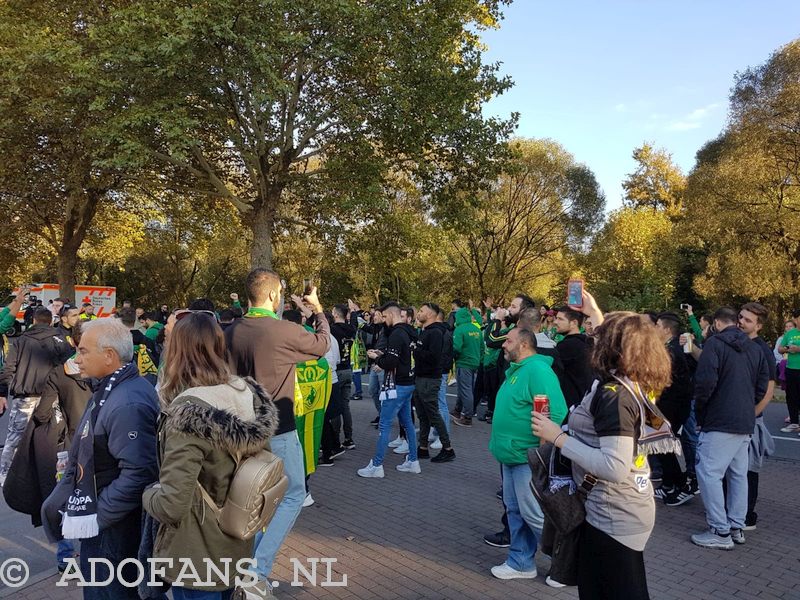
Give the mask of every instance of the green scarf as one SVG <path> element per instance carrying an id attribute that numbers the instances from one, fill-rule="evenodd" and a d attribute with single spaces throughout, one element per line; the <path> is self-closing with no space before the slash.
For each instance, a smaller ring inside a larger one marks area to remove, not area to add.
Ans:
<path id="1" fill-rule="evenodd" d="M 268 309 L 256 307 L 251 307 L 246 314 L 245 317 L 250 318 L 255 318 L 270 317 L 274 319 L 278 319 L 277 314 L 274 312 Z"/>

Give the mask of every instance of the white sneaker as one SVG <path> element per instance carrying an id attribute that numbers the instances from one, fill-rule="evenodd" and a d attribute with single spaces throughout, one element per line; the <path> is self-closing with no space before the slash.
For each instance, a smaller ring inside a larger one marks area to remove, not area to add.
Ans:
<path id="1" fill-rule="evenodd" d="M 408 454 L 409 452 L 409 446 L 407 441 L 403 440 L 402 444 L 394 449 L 393 452 L 397 454 Z"/>
<path id="2" fill-rule="evenodd" d="M 255 583 L 241 588 L 244 593 L 245 600 L 267 600 L 275 597 L 272 593 L 270 584 L 265 581 L 260 580 Z"/>
<path id="3" fill-rule="evenodd" d="M 395 440 L 389 442 L 388 447 L 392 448 L 396 448 L 400 446 L 407 441 L 402 438 L 402 437 L 398 436 Z"/>
<path id="4" fill-rule="evenodd" d="M 567 587 L 566 584 L 561 583 L 553 579 L 549 576 L 546 579 L 546 584 L 551 587 L 554 588 L 562 588 Z"/>
<path id="5" fill-rule="evenodd" d="M 314 504 L 315 502 L 311 494 L 307 493 L 302 505 L 304 507 L 308 507 Z"/>
<path id="6" fill-rule="evenodd" d="M 443 447 L 441 442 L 438 436 L 435 440 L 430 443 L 429 448 L 435 450 L 439 450 Z"/>
<path id="7" fill-rule="evenodd" d="M 364 468 L 358 470 L 357 473 L 359 476 L 367 478 L 384 478 L 384 470 L 382 465 L 378 466 L 374 466 L 372 459 L 369 464 Z"/>
<path id="8" fill-rule="evenodd" d="M 779 431 L 786 433 L 791 433 L 800 432 L 800 425 L 796 424 L 790 424 L 785 427 L 784 427 Z"/>
<path id="9" fill-rule="evenodd" d="M 410 461 L 406 458 L 405 462 L 401 464 L 396 467 L 397 470 L 403 472 L 407 472 L 416 474 L 420 474 L 421 472 L 419 461 Z"/>
<path id="10" fill-rule="evenodd" d="M 519 571 L 510 567 L 506 562 L 500 565 L 492 567 L 491 570 L 492 575 L 500 579 L 534 579 L 538 576 L 536 569 L 534 568 L 528 571 Z"/>

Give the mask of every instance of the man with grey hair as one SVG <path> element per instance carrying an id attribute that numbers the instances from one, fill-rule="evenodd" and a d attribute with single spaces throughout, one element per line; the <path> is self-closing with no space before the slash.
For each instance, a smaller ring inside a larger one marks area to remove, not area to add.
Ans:
<path id="1" fill-rule="evenodd" d="M 47 537 L 53 542 L 63 539 L 81 539 L 80 570 L 87 581 L 91 576 L 91 558 L 106 558 L 116 566 L 126 559 L 136 558 L 141 536 L 142 493 L 146 486 L 158 480 L 156 431 L 159 403 L 153 387 L 142 378 L 133 362 L 133 344 L 129 329 L 118 320 L 109 318 L 84 323 L 76 361 L 83 378 L 93 380 L 94 393 L 81 420 L 72 443 L 65 475 L 42 507 L 42 517 Z M 102 587 L 84 587 L 84 599 L 138 599 L 137 589 L 126 587 L 115 578 L 110 584 Z M 120 574 L 125 581 L 136 581 L 137 567 L 129 563 Z M 104 581 L 113 575 L 101 564 L 96 564 L 95 580 Z"/>

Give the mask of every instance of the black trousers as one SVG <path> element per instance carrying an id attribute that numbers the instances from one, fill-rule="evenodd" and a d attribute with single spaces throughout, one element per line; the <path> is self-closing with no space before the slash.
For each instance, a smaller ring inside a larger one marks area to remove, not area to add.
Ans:
<path id="1" fill-rule="evenodd" d="M 495 408 L 496 396 L 500 386 L 499 375 L 496 367 L 492 366 L 484 370 L 484 388 L 488 403 L 487 408 L 487 414 L 492 415 Z"/>
<path id="2" fill-rule="evenodd" d="M 791 424 L 798 424 L 798 419 L 800 415 L 800 370 L 786 368 L 786 401 Z"/>
<path id="3" fill-rule="evenodd" d="M 649 600 L 649 593 L 647 587 L 643 552 L 636 551 L 622 544 L 603 532 L 585 522 L 582 527 L 578 552 L 578 588 L 580 600 Z"/>
<path id="4" fill-rule="evenodd" d="M 439 433 L 440 440 L 444 448 L 451 448 L 450 440 L 444 420 L 444 416 L 440 414 L 438 399 L 441 386 L 441 378 L 425 378 L 417 377 L 415 391 L 413 396 L 420 422 L 420 430 L 418 438 L 419 446 L 427 448 L 429 435 L 431 427 L 435 427 Z"/>
<path id="5" fill-rule="evenodd" d="M 334 383 L 332 386 L 331 395 L 328 406 L 326 409 L 323 424 L 321 443 L 321 449 L 323 458 L 328 459 L 337 450 L 341 447 L 339 433 L 334 427 L 332 421 L 341 414 L 341 398 L 340 400 L 341 391 L 339 383 Z"/>

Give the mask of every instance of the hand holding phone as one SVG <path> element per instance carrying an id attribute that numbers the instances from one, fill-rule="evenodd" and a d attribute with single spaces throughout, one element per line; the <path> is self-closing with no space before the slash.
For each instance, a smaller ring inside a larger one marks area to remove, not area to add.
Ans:
<path id="1" fill-rule="evenodd" d="M 583 309 L 583 293 L 584 281 L 581 279 L 570 279 L 568 282 L 568 293 L 567 302 L 568 306 L 579 309 Z"/>

